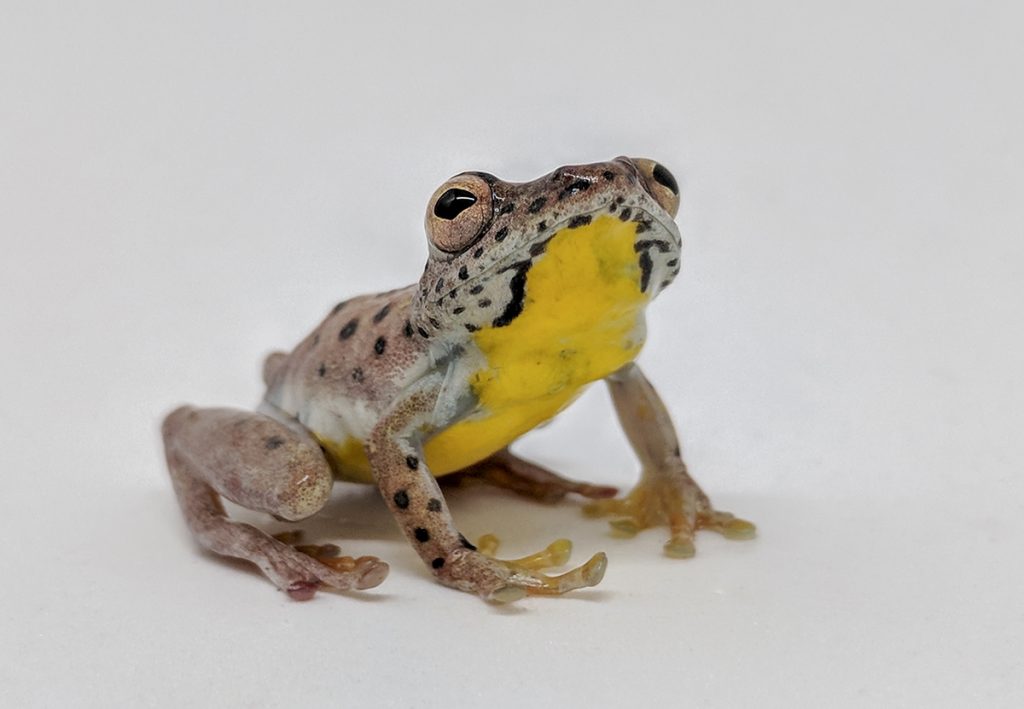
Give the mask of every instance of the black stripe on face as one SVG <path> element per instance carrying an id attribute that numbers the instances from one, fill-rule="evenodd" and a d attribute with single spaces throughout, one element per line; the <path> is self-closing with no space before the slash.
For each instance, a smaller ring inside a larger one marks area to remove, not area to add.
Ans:
<path id="1" fill-rule="evenodd" d="M 510 266 L 505 270 L 516 269 L 516 273 L 509 282 L 509 287 L 511 294 L 511 298 L 505 309 L 492 323 L 493 327 L 501 327 L 506 326 L 522 313 L 525 297 L 525 289 L 528 271 L 532 265 L 532 261 L 527 260 Z"/>
<path id="2" fill-rule="evenodd" d="M 646 292 L 649 284 L 653 263 L 649 253 L 646 249 L 640 252 L 639 263 L 641 270 L 641 278 L 640 287 L 642 292 Z"/>

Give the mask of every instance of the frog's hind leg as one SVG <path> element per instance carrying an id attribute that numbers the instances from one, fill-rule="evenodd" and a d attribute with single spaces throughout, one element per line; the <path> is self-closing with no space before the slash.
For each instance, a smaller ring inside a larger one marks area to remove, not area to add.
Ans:
<path id="1" fill-rule="evenodd" d="M 333 559 L 327 564 L 247 524 L 228 520 L 219 495 L 249 509 L 264 511 L 282 519 L 299 520 L 314 514 L 327 502 L 333 482 L 331 470 L 314 440 L 263 414 L 230 409 L 199 409 L 181 406 L 165 419 L 162 429 L 167 460 L 173 485 L 188 526 L 202 546 L 216 553 L 247 560 L 257 565 L 276 586 L 298 600 L 310 599 L 321 584 L 342 590 L 377 586 L 388 573 L 388 565 L 371 556 L 355 560 Z"/>
<path id="2" fill-rule="evenodd" d="M 601 499 L 614 497 L 618 491 L 615 487 L 595 485 L 567 479 L 548 469 L 518 457 L 506 448 L 456 474 L 455 480 L 475 479 L 499 487 L 511 490 L 521 495 L 547 503 L 556 502 L 564 498 L 567 493 L 574 493 L 592 499 Z"/>

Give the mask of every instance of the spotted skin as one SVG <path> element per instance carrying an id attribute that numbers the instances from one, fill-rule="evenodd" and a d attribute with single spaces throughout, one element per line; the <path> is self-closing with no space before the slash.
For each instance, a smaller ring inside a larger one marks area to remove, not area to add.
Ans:
<path id="1" fill-rule="evenodd" d="M 270 354 L 262 369 L 267 391 L 258 413 L 184 407 L 170 414 L 163 427 L 169 467 L 188 525 L 204 547 L 255 562 L 276 585 L 297 598 L 308 598 L 317 587 L 365 588 L 382 581 L 388 566 L 370 557 L 338 563 L 306 553 L 326 546 L 293 547 L 226 518 L 218 497 L 292 520 L 315 513 L 326 501 L 332 478 L 375 484 L 412 548 L 441 583 L 497 601 L 511 601 L 525 594 L 555 594 L 599 583 L 607 561 L 602 553 L 559 577 L 542 574 L 545 564 L 564 563 L 568 542 L 558 541 L 542 553 L 514 561 L 495 559 L 489 548 L 478 550 L 456 527 L 437 481 L 440 476 L 474 477 L 550 502 L 570 492 L 597 500 L 591 514 L 615 514 L 618 527 L 669 526 L 672 536 L 665 552 L 681 557 L 698 528 L 709 528 L 737 538 L 752 532 L 753 526 L 714 510 L 682 464 L 675 432 L 661 402 L 633 362 L 647 338 L 643 310 L 679 273 L 680 237 L 673 218 L 678 207 L 678 185 L 664 167 L 648 160 L 620 158 L 608 162 L 564 167 L 529 183 L 508 183 L 486 173 L 462 173 L 440 187 L 428 205 L 426 224 L 430 254 L 420 282 L 406 288 L 340 301 L 293 351 Z M 615 489 L 571 481 L 513 456 L 507 445 L 561 411 L 592 381 L 608 381 L 621 421 L 644 468 L 640 486 L 629 497 L 611 501 Z"/>

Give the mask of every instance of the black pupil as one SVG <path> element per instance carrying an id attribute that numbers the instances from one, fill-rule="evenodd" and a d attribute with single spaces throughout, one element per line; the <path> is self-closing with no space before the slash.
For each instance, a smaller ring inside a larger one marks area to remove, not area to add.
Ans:
<path id="1" fill-rule="evenodd" d="M 673 192 L 673 194 L 678 195 L 679 191 L 677 182 L 676 180 L 669 170 L 660 164 L 656 164 L 653 170 L 653 176 L 656 181 Z"/>
<path id="2" fill-rule="evenodd" d="M 476 202 L 476 197 L 471 193 L 465 190 L 457 188 L 452 188 L 443 193 L 438 199 L 434 208 L 434 213 L 437 217 L 448 220 L 453 219 Z"/>

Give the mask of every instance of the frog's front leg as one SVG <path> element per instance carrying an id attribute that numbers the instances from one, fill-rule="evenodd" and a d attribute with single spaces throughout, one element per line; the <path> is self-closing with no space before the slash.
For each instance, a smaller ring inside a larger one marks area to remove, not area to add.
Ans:
<path id="1" fill-rule="evenodd" d="M 610 525 L 620 534 L 630 536 L 641 529 L 662 525 L 669 526 L 671 536 L 663 548 L 668 556 L 687 559 L 696 553 L 693 541 L 695 531 L 702 528 L 716 531 L 731 539 L 749 539 L 755 535 L 755 525 L 729 513 L 714 510 L 708 497 L 689 474 L 682 459 L 678 440 L 670 417 L 661 399 L 636 364 L 630 363 L 606 379 L 621 424 L 642 465 L 641 480 L 626 498 L 596 502 L 587 506 L 586 512 L 593 516 L 615 516 Z"/>
<path id="2" fill-rule="evenodd" d="M 559 576 L 548 576 L 539 572 L 537 560 L 558 557 L 558 562 L 564 561 L 563 555 L 536 555 L 516 561 L 499 560 L 480 552 L 456 528 L 438 484 L 423 458 L 422 447 L 437 400 L 437 389 L 424 388 L 410 394 L 394 406 L 375 426 L 367 445 L 368 455 L 377 484 L 389 508 L 414 549 L 443 584 L 499 602 L 513 601 L 527 594 L 547 595 L 564 593 L 577 588 L 596 585 L 602 579 L 607 562 L 604 553 L 597 554 L 582 566 Z"/>
<path id="3" fill-rule="evenodd" d="M 346 557 L 318 560 L 247 524 L 227 519 L 219 494 L 248 509 L 268 512 L 282 519 L 299 520 L 314 514 L 327 502 L 333 481 L 331 471 L 317 444 L 308 437 L 263 414 L 227 409 L 201 409 L 182 407 L 169 414 L 162 427 L 166 456 L 173 485 L 189 528 L 203 547 L 222 555 L 245 559 L 257 565 L 276 586 L 298 600 L 309 599 L 321 584 L 344 590 L 353 588 L 366 589 L 377 585 L 387 576 L 388 565 L 374 557 L 350 558 Z"/>

